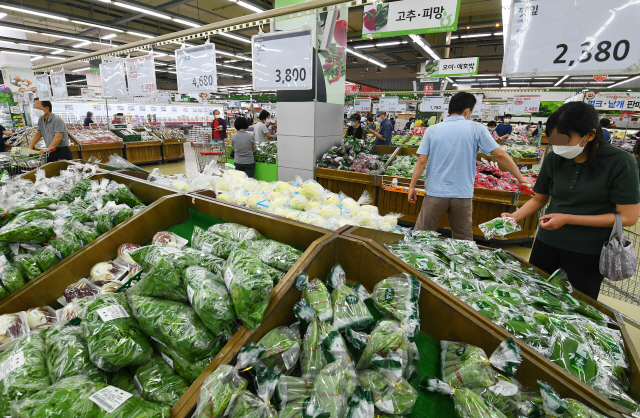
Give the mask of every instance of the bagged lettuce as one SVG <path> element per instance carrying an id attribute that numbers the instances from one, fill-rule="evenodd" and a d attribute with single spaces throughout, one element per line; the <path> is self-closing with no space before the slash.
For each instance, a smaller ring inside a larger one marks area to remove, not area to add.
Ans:
<path id="1" fill-rule="evenodd" d="M 374 322 L 374 318 L 369 311 L 364 301 L 370 297 L 366 290 L 362 285 L 358 284 L 352 288 L 346 285 L 346 274 L 339 263 L 332 270 L 327 282 L 327 286 L 331 291 L 331 300 L 333 312 L 333 326 L 338 332 L 343 332 L 349 329 L 363 329 L 368 327 Z"/>
<path id="2" fill-rule="evenodd" d="M 320 320 L 326 322 L 333 322 L 333 309 L 331 304 L 329 292 L 324 284 L 318 279 L 314 279 L 309 282 L 307 274 L 302 272 L 296 279 L 296 287 L 300 290 L 302 290 L 302 297 L 315 312 Z"/>
<path id="3" fill-rule="evenodd" d="M 133 295 L 159 298 L 177 302 L 187 302 L 187 293 L 183 285 L 181 278 L 173 267 L 168 261 L 162 259 L 154 266 L 127 292 Z"/>
<path id="4" fill-rule="evenodd" d="M 178 353 L 177 351 L 158 341 L 154 340 L 152 343 L 156 350 L 161 356 L 164 361 L 176 372 L 176 374 L 186 380 L 187 382 L 192 383 L 197 379 L 211 362 L 214 356 L 204 358 L 192 361 Z"/>
<path id="5" fill-rule="evenodd" d="M 407 334 L 413 342 L 419 333 L 419 308 L 418 303 L 420 292 L 420 284 L 416 277 L 404 274 L 387 278 L 376 284 L 371 297 L 377 309 L 387 318 L 396 320 L 408 326 L 411 324 L 413 331 Z"/>
<path id="6" fill-rule="evenodd" d="M 242 390 L 235 399 L 233 408 L 229 416 L 231 418 L 277 418 L 278 416 L 275 410 L 270 407 L 268 403 L 264 403 L 261 399 L 246 390 Z"/>
<path id="7" fill-rule="evenodd" d="M 247 381 L 241 377 L 236 369 L 229 365 L 221 364 L 207 377 L 202 385 L 199 399 L 193 418 L 216 418 L 221 417 L 228 407 L 233 398 L 234 398 L 247 387 Z"/>
<path id="8" fill-rule="evenodd" d="M 138 320 L 140 327 L 146 335 L 163 343 L 191 361 L 215 356 L 222 347 L 222 341 L 211 334 L 191 307 L 179 302 L 141 296 L 137 296 L 127 292 L 127 298 L 134 316 Z"/>
<path id="9" fill-rule="evenodd" d="M 186 268 L 190 266 L 199 265 L 201 261 L 201 253 L 195 250 L 189 251 L 188 248 L 182 249 L 178 248 L 152 245 L 141 247 L 129 252 L 129 256 L 144 269 L 148 271 L 163 260 L 171 264 L 178 274 L 181 276 Z"/>
<path id="10" fill-rule="evenodd" d="M 82 319 L 81 326 L 86 341 L 91 361 L 101 369 L 107 371 L 116 371 L 122 367 L 142 365 L 150 360 L 153 350 L 149 341 L 140 328 L 123 293 L 112 293 L 91 298 L 81 299 L 82 306 L 78 316 Z"/>
<path id="11" fill-rule="evenodd" d="M 238 244 L 237 242 L 223 236 L 210 232 L 206 231 L 195 225 L 191 240 L 191 247 L 204 253 L 227 259 L 233 250 Z"/>
<path id="12" fill-rule="evenodd" d="M 352 376 L 357 384 L 357 378 L 352 365 L 344 358 L 329 364 L 321 370 L 314 382 L 311 399 L 309 401 L 305 412 L 306 416 L 315 417 L 323 416 L 332 418 L 343 417 L 347 408 L 347 400 L 351 396 L 355 389 L 355 385 L 352 380 Z M 324 413 L 328 413 L 328 415 L 321 415 Z"/>
<path id="13" fill-rule="evenodd" d="M 404 331 L 396 321 L 390 320 L 383 320 L 378 323 L 369 336 L 367 344 L 355 368 L 360 371 L 371 367 L 375 370 L 382 371 L 394 380 L 398 380 L 407 372 L 410 377 L 417 368 L 413 361 L 410 362 L 409 350 L 411 345 Z M 409 366 L 410 370 L 406 371 Z"/>
<path id="14" fill-rule="evenodd" d="M 144 399 L 155 403 L 173 406 L 187 390 L 190 385 L 184 379 L 177 375 L 171 367 L 160 357 L 154 356 L 151 361 L 137 368 L 134 375 L 134 383 L 138 391 Z"/>
<path id="15" fill-rule="evenodd" d="M 227 340 L 232 336 L 236 327 L 237 318 L 231 298 L 222 278 L 212 273 L 203 267 L 191 266 L 186 269 L 184 275 L 184 281 L 186 286 L 190 304 L 208 329 L 216 336 L 221 337 Z"/>
<path id="16" fill-rule="evenodd" d="M 211 232 L 236 242 L 240 242 L 248 240 L 260 240 L 265 238 L 256 230 L 243 225 L 232 223 L 221 223 L 219 224 L 215 224 L 208 228 L 207 232 Z"/>
<path id="17" fill-rule="evenodd" d="M 457 416 L 461 418 L 507 418 L 502 412 L 489 402 L 487 402 L 472 390 L 466 387 L 453 387 L 443 382 L 436 379 L 432 379 L 425 377 L 421 383 L 420 388 L 425 391 L 452 396 Z"/>
<path id="18" fill-rule="evenodd" d="M 275 389 L 274 400 L 275 404 L 285 405 L 295 401 L 304 399 L 310 396 L 313 386 L 313 380 L 285 375 L 280 375 Z"/>
<path id="19" fill-rule="evenodd" d="M 253 252 L 262 262 L 271 267 L 279 270 L 283 272 L 288 272 L 302 254 L 302 252 L 289 245 L 274 240 L 262 239 L 257 240 L 248 240 L 241 243 L 238 248 Z"/>
<path id="20" fill-rule="evenodd" d="M 329 363 L 339 358 L 347 359 L 349 355 L 344 341 L 341 335 L 329 324 L 315 317 L 305 333 L 301 356 L 301 365 L 302 377 L 309 380 L 314 380 L 320 372 Z"/>
<path id="21" fill-rule="evenodd" d="M 297 330 L 290 327 L 282 326 L 269 331 L 257 344 L 252 344 L 241 349 L 237 357 L 237 368 L 243 369 L 250 365 L 258 370 L 276 371 L 278 373 L 288 374 L 292 372 L 296 365 L 300 356 L 300 350 L 301 342 Z"/>
<path id="22" fill-rule="evenodd" d="M 46 360 L 52 384 L 66 378 L 79 375 L 88 377 L 92 380 L 106 382 L 105 373 L 90 361 L 87 345 L 80 326 L 65 326 L 65 327 L 53 329 L 47 334 L 46 341 Z"/>

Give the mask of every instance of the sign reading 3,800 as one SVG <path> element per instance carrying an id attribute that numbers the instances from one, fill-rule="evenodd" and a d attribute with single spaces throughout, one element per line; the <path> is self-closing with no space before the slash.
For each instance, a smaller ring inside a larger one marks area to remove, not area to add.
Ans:
<path id="1" fill-rule="evenodd" d="M 308 90 L 312 88 L 311 66 L 313 61 L 312 32 L 309 28 L 299 30 L 256 35 L 252 37 L 253 61 L 253 86 L 255 90 Z"/>
<path id="2" fill-rule="evenodd" d="M 640 70 L 640 28 L 636 21 L 640 13 L 640 2 L 632 0 L 579 0 L 560 2 L 550 2 L 539 0 L 514 0 L 511 10 L 508 35 L 502 73 L 508 76 L 565 75 L 618 74 L 637 74 Z M 574 16 L 580 23 L 567 30 L 566 16 Z"/>

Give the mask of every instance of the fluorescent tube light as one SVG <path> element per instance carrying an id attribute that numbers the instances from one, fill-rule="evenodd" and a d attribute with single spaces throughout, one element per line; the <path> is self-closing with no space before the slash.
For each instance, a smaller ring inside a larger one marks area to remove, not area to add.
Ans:
<path id="1" fill-rule="evenodd" d="M 493 34 L 489 33 L 485 33 L 487 34 L 476 34 L 460 35 L 460 38 L 474 38 L 491 36 Z"/>
<path id="2" fill-rule="evenodd" d="M 0 5 L 0 7 L 6 9 L 34 15 L 43 17 L 47 18 L 51 18 L 64 21 L 69 21 L 69 19 L 51 14 L 38 12 L 11 6 Z"/>
<path id="3" fill-rule="evenodd" d="M 394 41 L 396 42 L 391 42 L 379 43 L 374 46 L 378 47 L 382 47 L 387 46 L 398 45 L 402 42 L 398 41 Z"/>
<path id="4" fill-rule="evenodd" d="M 232 2 L 237 4 L 249 10 L 251 10 L 257 13 L 264 11 L 264 10 L 257 7 L 251 4 L 241 0 L 231 0 Z"/>
<path id="5" fill-rule="evenodd" d="M 70 71 L 73 73 L 79 72 L 86 71 L 90 70 L 90 67 L 86 67 L 82 68 Z"/>
<path id="6" fill-rule="evenodd" d="M 7 14 L 5 13 L 0 13 L 0 19 L 1 19 L 7 16 Z"/>
<path id="7" fill-rule="evenodd" d="M 49 55 L 50 56 L 46 56 L 46 58 L 61 60 L 63 60 L 67 58 L 65 57 L 61 57 Z"/>
<path id="8" fill-rule="evenodd" d="M 201 25 L 196 23 L 180 19 L 174 18 L 173 21 L 174 21 L 181 24 L 196 28 L 201 26 Z"/>
<path id="9" fill-rule="evenodd" d="M 102 40 L 106 40 L 114 38 L 118 36 L 117 34 L 109 34 L 101 37 Z"/>
<path id="10" fill-rule="evenodd" d="M 377 45 L 374 44 L 370 44 L 372 45 L 363 45 L 355 46 L 354 49 L 358 49 L 373 48 Z"/>
<path id="11" fill-rule="evenodd" d="M 50 53 L 53 55 L 56 55 L 66 51 L 63 49 L 57 49 Z"/>
<path id="12" fill-rule="evenodd" d="M 19 55 L 23 55 L 32 57 L 35 56 L 39 56 L 37 55 L 32 54 L 25 52 L 18 52 L 6 51 L 2 51 L 3 53 Z"/>
<path id="13" fill-rule="evenodd" d="M 570 76 L 566 75 L 556 83 L 555 82 L 554 86 L 558 86 L 560 84 Z"/>
<path id="14" fill-rule="evenodd" d="M 38 32 L 24 29 L 13 28 L 11 27 L 0 26 L 0 29 L 13 30 L 21 32 L 29 33 L 38 34 Z"/>
<path id="15" fill-rule="evenodd" d="M 46 33 L 40 33 L 41 35 L 46 36 L 57 38 L 61 38 L 69 40 L 72 40 L 80 42 L 85 42 L 88 40 L 68 36 L 64 35 L 66 36 L 57 35 Z"/>
<path id="16" fill-rule="evenodd" d="M 149 35 L 136 32 L 130 31 L 125 32 L 127 33 L 136 36 L 137 36 L 149 39 L 152 38 L 154 38 L 154 36 Z"/>
<path id="17" fill-rule="evenodd" d="M 234 35 L 230 34 L 226 32 L 220 32 L 216 35 L 221 35 L 227 37 L 231 39 L 237 40 L 246 43 L 251 43 L 251 40 L 247 39 Z"/>
<path id="18" fill-rule="evenodd" d="M 72 46 L 75 48 L 80 48 L 91 44 L 93 42 L 89 41 L 87 41 L 80 43 Z"/>
<path id="19" fill-rule="evenodd" d="M 440 58 L 425 42 L 421 36 L 413 34 L 412 35 L 411 33 L 410 38 L 426 52 L 435 60 L 439 60 Z"/>
<path id="20" fill-rule="evenodd" d="M 118 29 L 101 25 L 76 20 L 72 20 L 73 23 L 76 23 L 89 26 L 95 27 L 103 29 L 111 30 L 117 32 L 125 32 L 122 30 Z"/>
<path id="21" fill-rule="evenodd" d="M 173 20 L 170 16 L 159 13 L 142 8 L 125 3 L 119 2 L 115 2 L 112 4 L 122 7 L 149 15 L 169 20 Z"/>
<path id="22" fill-rule="evenodd" d="M 347 51 L 352 54 L 356 56 L 366 60 L 375 64 L 383 68 L 386 68 L 386 65 L 381 62 L 367 56 L 361 54 L 352 50 L 349 48 L 347 48 Z"/>
<path id="23" fill-rule="evenodd" d="M 612 85 L 611 85 L 606 88 L 611 88 L 637 79 L 640 78 L 640 75 L 637 76 L 633 77 L 632 77 Z"/>
<path id="24" fill-rule="evenodd" d="M 36 60 L 41 59 L 44 57 L 42 56 L 36 56 L 32 58 L 31 57 L 31 61 L 35 61 Z"/>
<path id="25" fill-rule="evenodd" d="M 245 71 L 249 72 L 253 72 L 251 71 L 253 70 L 240 67 L 233 66 L 224 64 L 218 64 L 221 66 L 228 68 Z"/>

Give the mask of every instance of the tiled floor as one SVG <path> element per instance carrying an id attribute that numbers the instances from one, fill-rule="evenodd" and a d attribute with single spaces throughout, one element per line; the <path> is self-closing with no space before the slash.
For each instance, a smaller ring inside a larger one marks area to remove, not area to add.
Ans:
<path id="1" fill-rule="evenodd" d="M 158 168 L 160 173 L 168 175 L 184 173 L 189 178 L 193 177 L 193 174 L 198 173 L 194 151 L 189 142 L 184 144 L 185 160 L 181 162 L 176 162 L 164 164 L 143 166 L 143 168 L 149 171 L 153 170 L 154 168 Z"/>

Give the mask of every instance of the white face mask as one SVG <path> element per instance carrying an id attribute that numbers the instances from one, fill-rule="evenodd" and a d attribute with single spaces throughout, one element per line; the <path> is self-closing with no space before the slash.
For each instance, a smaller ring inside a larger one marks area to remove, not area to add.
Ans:
<path id="1" fill-rule="evenodd" d="M 219 116 L 221 115 L 217 114 L 213 116 L 217 119 L 221 117 Z"/>
<path id="2" fill-rule="evenodd" d="M 504 123 L 510 123 L 510 119 L 504 119 Z"/>
<path id="3" fill-rule="evenodd" d="M 554 145 L 553 148 L 554 153 L 564 158 L 569 159 L 573 159 L 579 155 L 584 151 L 584 147 L 580 145 L 586 136 L 586 134 L 577 145 L 569 146 L 564 146 Z"/>
<path id="4" fill-rule="evenodd" d="M 354 127 L 355 127 L 355 123 L 354 121 L 350 121 L 349 124 L 349 126 Z"/>
<path id="5" fill-rule="evenodd" d="M 41 116 L 42 118 L 45 114 L 45 111 L 40 109 L 33 109 L 35 115 L 40 118 Z"/>
<path id="6" fill-rule="evenodd" d="M 381 123 L 382 122 L 382 118 L 381 117 L 377 117 L 376 119 L 378 123 Z"/>

